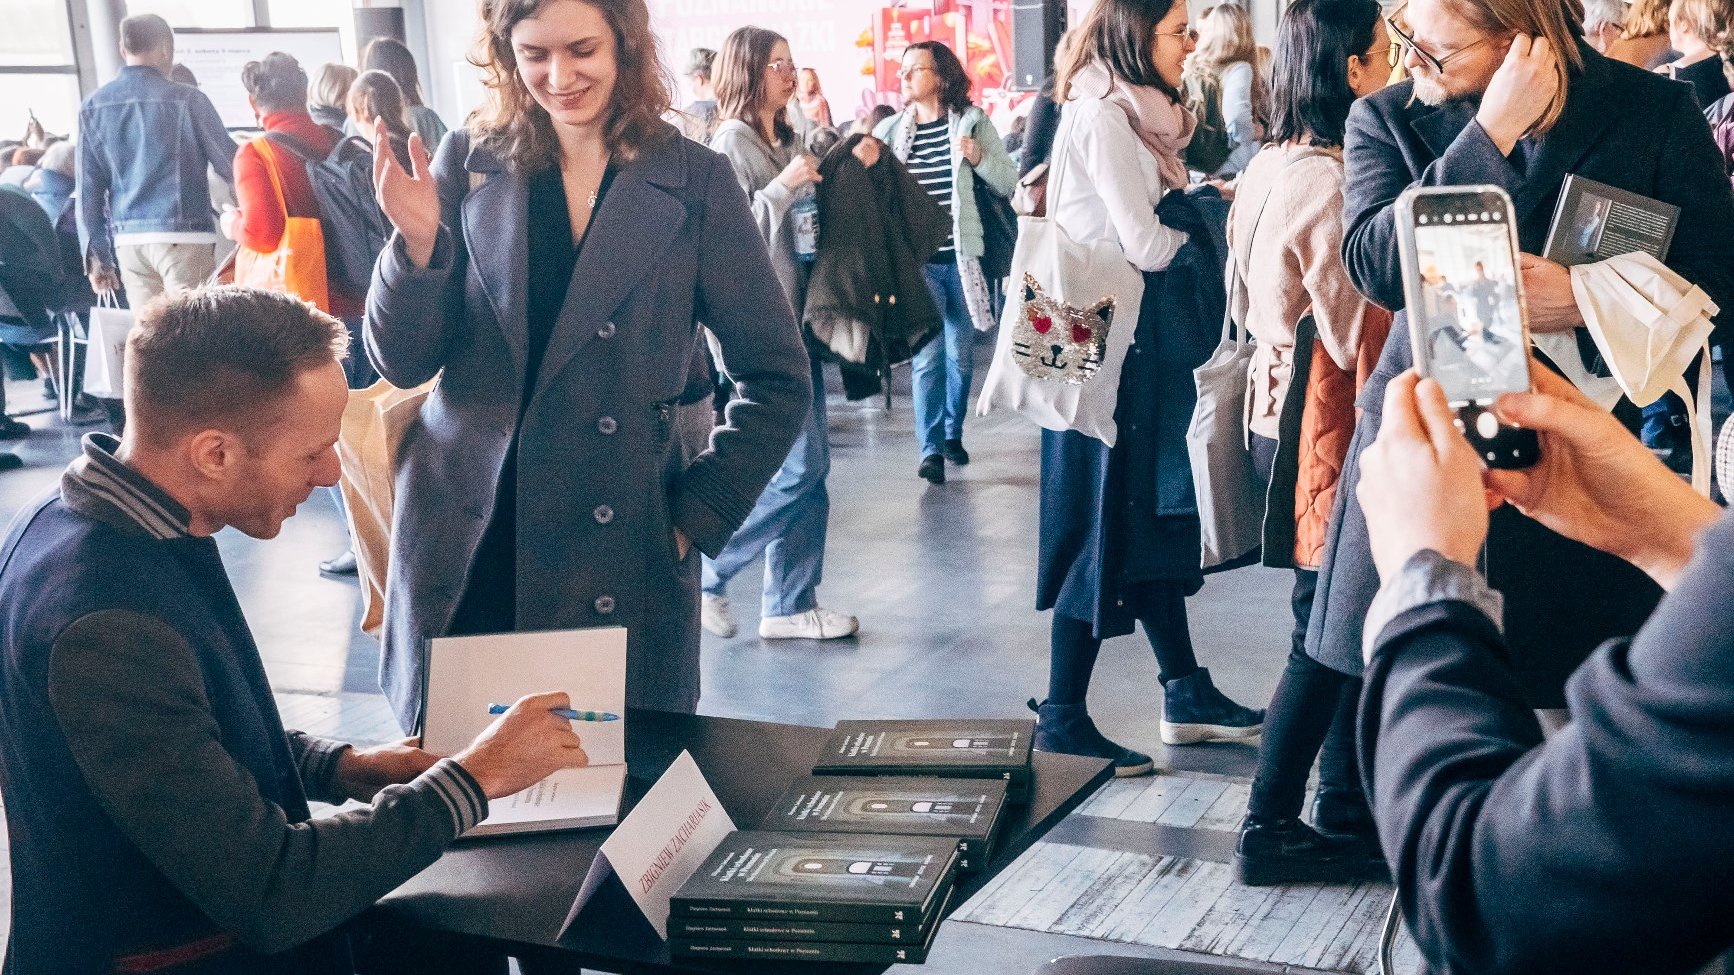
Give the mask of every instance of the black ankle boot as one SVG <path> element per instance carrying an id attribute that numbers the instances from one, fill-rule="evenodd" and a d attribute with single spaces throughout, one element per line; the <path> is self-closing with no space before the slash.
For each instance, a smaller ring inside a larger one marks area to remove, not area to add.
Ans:
<path id="1" fill-rule="evenodd" d="M 1162 742 L 1169 745 L 1183 745 L 1217 741 L 1247 741 L 1261 733 L 1264 710 L 1244 707 L 1232 701 L 1215 688 L 1206 668 L 1199 668 L 1187 677 L 1171 679 L 1164 686 L 1164 708 L 1160 726 Z"/>
<path id="2" fill-rule="evenodd" d="M 1360 789 L 1349 789 L 1321 785 L 1316 792 L 1312 807 L 1312 818 L 1315 829 L 1329 836 L 1360 838 L 1372 837 L 1376 840 L 1376 826 L 1370 809 Z"/>
<path id="3" fill-rule="evenodd" d="M 1352 883 L 1370 879 L 1366 857 L 1357 842 L 1324 836 L 1297 818 L 1262 820 L 1249 815 L 1240 830 L 1234 861 L 1237 880 L 1246 886 L 1266 886 L 1297 883 Z"/>
<path id="4" fill-rule="evenodd" d="M 1038 716 L 1033 748 L 1043 751 L 1111 759 L 1116 777 L 1128 777 L 1146 774 L 1153 769 L 1154 762 L 1149 756 L 1120 746 L 1103 736 L 1095 726 L 1084 705 L 1039 704 L 1032 698 L 1027 704 Z"/>

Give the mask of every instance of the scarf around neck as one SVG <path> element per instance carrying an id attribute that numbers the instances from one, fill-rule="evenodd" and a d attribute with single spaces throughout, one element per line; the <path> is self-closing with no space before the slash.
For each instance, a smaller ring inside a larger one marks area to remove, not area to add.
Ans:
<path id="1" fill-rule="evenodd" d="M 1181 154 L 1193 136 L 1197 121 L 1193 114 L 1157 88 L 1130 84 L 1112 73 L 1099 62 L 1093 62 L 1078 70 L 1070 82 L 1069 99 L 1103 98 L 1119 107 L 1123 111 L 1139 139 L 1155 158 L 1164 184 L 1170 189 L 1187 186 L 1188 174 Z"/>

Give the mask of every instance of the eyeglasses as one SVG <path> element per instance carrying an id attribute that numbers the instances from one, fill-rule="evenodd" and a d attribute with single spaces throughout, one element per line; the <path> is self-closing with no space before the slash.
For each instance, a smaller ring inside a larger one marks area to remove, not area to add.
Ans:
<path id="1" fill-rule="evenodd" d="M 900 69 L 898 73 L 899 78 L 905 80 L 911 79 L 914 75 L 920 72 L 933 72 L 937 73 L 937 69 L 933 67 L 923 65 L 921 66 L 913 66 Z"/>
<path id="2" fill-rule="evenodd" d="M 1369 49 L 1363 57 L 1364 63 L 1371 64 L 1378 55 L 1383 54 L 1388 66 L 1394 69 L 1400 64 L 1402 55 L 1400 46 L 1396 44 L 1387 44 L 1384 48 Z"/>
<path id="3" fill-rule="evenodd" d="M 796 70 L 796 63 L 791 59 L 786 59 L 781 58 L 770 61 L 766 67 L 773 72 L 784 73 L 794 73 Z"/>
<path id="4" fill-rule="evenodd" d="M 1187 43 L 1197 44 L 1199 37 L 1199 33 L 1196 28 L 1189 26 L 1177 31 L 1157 31 L 1155 36 L 1166 36 L 1175 37 L 1180 39 Z"/>
<path id="5" fill-rule="evenodd" d="M 1455 51 L 1442 56 L 1434 55 L 1418 45 L 1413 36 L 1399 25 L 1394 17 L 1386 17 L 1386 24 L 1404 51 L 1414 51 L 1435 74 L 1442 74 L 1447 64 L 1484 43 L 1488 42 L 1490 38 L 1484 37 Z M 1392 67 L 1397 63 L 1393 59 Z"/>

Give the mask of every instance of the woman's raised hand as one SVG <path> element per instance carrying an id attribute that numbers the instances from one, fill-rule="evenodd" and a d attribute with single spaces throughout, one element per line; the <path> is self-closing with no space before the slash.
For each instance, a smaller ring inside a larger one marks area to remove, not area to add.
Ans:
<path id="1" fill-rule="evenodd" d="M 425 268 L 431 260 L 440 224 L 440 203 L 436 186 L 431 175 L 431 159 L 419 133 L 411 133 L 407 148 L 414 171 L 405 171 L 387 144 L 376 144 L 374 156 L 374 184 L 381 211 L 403 237 L 408 258 L 417 269 Z M 379 119 L 375 125 L 384 130 Z"/>
<path id="2" fill-rule="evenodd" d="M 806 185 L 821 181 L 816 157 L 806 152 L 800 152 L 776 178 L 785 188 L 791 191 L 797 190 Z"/>

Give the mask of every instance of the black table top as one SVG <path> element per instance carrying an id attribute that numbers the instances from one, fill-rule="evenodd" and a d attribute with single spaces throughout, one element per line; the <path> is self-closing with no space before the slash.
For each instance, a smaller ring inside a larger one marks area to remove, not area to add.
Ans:
<path id="1" fill-rule="evenodd" d="M 618 972 L 737 972 L 765 970 L 767 964 L 670 958 L 668 948 L 622 893 L 615 903 L 601 897 L 591 903 L 563 941 L 559 932 L 596 853 L 611 827 L 546 834 L 484 838 L 455 844 L 439 861 L 384 899 L 374 913 L 378 922 L 483 939 L 517 956 L 553 954 L 586 967 Z M 635 710 L 628 715 L 628 777 L 626 804 L 630 808 L 684 750 L 690 751 L 737 828 L 755 829 L 790 781 L 809 772 L 831 731 L 824 729 L 742 720 Z M 1112 774 L 1107 760 L 1038 752 L 1034 755 L 1030 802 L 1007 808 L 994 858 L 983 871 L 962 877 L 949 908 L 957 908 L 1083 801 Z M 775 963 L 778 971 L 881 972 L 888 966 Z"/>

